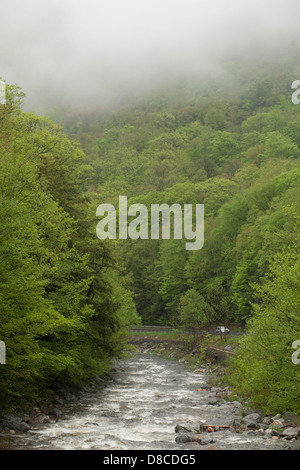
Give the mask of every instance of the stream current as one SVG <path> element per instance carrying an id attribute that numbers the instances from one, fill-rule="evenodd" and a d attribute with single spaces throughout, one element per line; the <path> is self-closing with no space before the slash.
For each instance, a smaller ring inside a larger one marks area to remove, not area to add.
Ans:
<path id="1" fill-rule="evenodd" d="M 205 372 L 194 372 L 189 370 L 182 364 L 150 354 L 137 354 L 131 358 L 118 362 L 111 381 L 92 392 L 87 392 L 76 401 L 62 406 L 63 417 L 42 425 L 35 425 L 26 433 L 19 434 L 14 437 L 14 449 L 57 450 L 184 450 L 203 450 L 205 446 L 195 442 L 177 443 L 175 429 L 176 424 L 198 429 L 200 424 L 226 425 L 232 423 L 238 408 L 237 404 L 221 400 L 216 405 L 216 396 L 213 390 L 205 389 L 207 384 L 207 376 Z M 287 448 L 287 443 L 266 439 L 248 431 L 239 433 L 228 430 L 205 434 L 205 439 L 210 438 L 219 449 L 268 449 Z"/>

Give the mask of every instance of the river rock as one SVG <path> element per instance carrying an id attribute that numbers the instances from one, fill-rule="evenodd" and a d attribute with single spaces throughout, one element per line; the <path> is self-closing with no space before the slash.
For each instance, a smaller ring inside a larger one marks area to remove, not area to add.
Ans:
<path id="1" fill-rule="evenodd" d="M 243 424 L 245 424 L 247 428 L 252 429 L 260 428 L 259 423 L 261 417 L 259 413 L 251 413 L 243 418 L 242 420 Z"/>
<path id="2" fill-rule="evenodd" d="M 53 408 L 49 410 L 49 415 L 57 417 L 61 417 L 63 413 L 58 409 L 57 408 Z"/>
<path id="3" fill-rule="evenodd" d="M 201 445 L 209 445 L 214 443 L 215 442 L 213 438 L 209 435 L 202 434 L 201 437 Z"/>
<path id="4" fill-rule="evenodd" d="M 220 403 L 220 399 L 218 397 L 212 396 L 214 397 L 209 397 L 208 402 L 209 405 L 215 406 L 219 404 Z"/>
<path id="5" fill-rule="evenodd" d="M 295 438 L 296 439 L 300 436 L 300 432 L 299 428 L 295 427 L 289 427 L 285 429 L 284 430 L 280 435 L 280 437 L 282 437 L 286 439 L 291 439 Z"/>
<path id="6" fill-rule="evenodd" d="M 63 405 L 64 404 L 64 400 L 63 398 L 58 396 L 59 395 L 55 395 L 53 399 L 53 403 L 60 405 Z"/>
<path id="7" fill-rule="evenodd" d="M 270 417 L 266 416 L 267 417 L 264 417 L 262 422 L 263 424 L 268 426 L 269 425 L 270 425 L 272 421 Z"/>
<path id="8" fill-rule="evenodd" d="M 279 419 L 277 419 L 272 422 L 272 427 L 282 428 L 284 427 L 283 420 Z"/>
<path id="9" fill-rule="evenodd" d="M 179 425 L 176 425 L 175 429 L 175 433 L 185 433 L 189 432 L 187 433 L 194 432 L 188 427 L 184 426 L 177 424 Z"/>
<path id="10" fill-rule="evenodd" d="M 26 432 L 30 430 L 30 426 L 19 417 L 11 416 L 6 416 L 8 415 L 4 416 L 3 427 L 5 427 L 18 432 Z"/>
<path id="11" fill-rule="evenodd" d="M 177 443 L 181 443 L 179 444 L 184 443 L 191 442 L 191 436 L 188 434 L 184 434 L 182 433 L 177 436 L 176 435 L 175 442 Z"/>
<path id="12" fill-rule="evenodd" d="M 271 427 L 272 431 L 272 436 L 277 436 L 277 438 L 280 434 L 280 431 L 277 429 L 273 427 Z"/>
<path id="13" fill-rule="evenodd" d="M 180 443 L 195 442 L 199 444 L 203 443 L 202 442 L 202 436 L 201 436 L 198 434 L 189 433 L 183 434 L 184 433 L 180 434 L 175 438 L 176 443 Z"/>
<path id="14" fill-rule="evenodd" d="M 276 419 L 277 420 L 281 418 L 281 414 L 277 414 L 271 418 L 271 420 L 273 423 Z"/>
<path id="15" fill-rule="evenodd" d="M 211 391 L 215 393 L 219 393 L 223 391 L 224 390 L 220 387 L 213 387 L 212 386 Z"/>
<path id="16" fill-rule="evenodd" d="M 36 424 L 45 424 L 50 422 L 50 417 L 47 415 L 43 414 L 39 414 L 31 419 L 31 423 Z"/>

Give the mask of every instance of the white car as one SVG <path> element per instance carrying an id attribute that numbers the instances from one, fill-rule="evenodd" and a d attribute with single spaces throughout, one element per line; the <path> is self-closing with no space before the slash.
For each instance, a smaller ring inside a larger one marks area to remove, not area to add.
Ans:
<path id="1" fill-rule="evenodd" d="M 230 331 L 227 327 L 223 326 L 219 326 L 216 328 L 216 332 L 219 333 L 223 334 L 224 333 L 230 333 Z"/>

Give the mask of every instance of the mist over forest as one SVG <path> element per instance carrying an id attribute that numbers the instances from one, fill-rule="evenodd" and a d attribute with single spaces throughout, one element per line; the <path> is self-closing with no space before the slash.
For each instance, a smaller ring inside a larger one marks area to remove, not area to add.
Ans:
<path id="1" fill-rule="evenodd" d="M 203 81 L 221 80 L 224 86 L 237 86 L 229 69 L 232 62 L 244 63 L 256 56 L 261 62 L 280 57 L 299 44 L 298 18 L 300 6 L 296 0 L 281 1 L 257 0 L 251 2 L 232 0 L 222 1 L 174 0 L 154 1 L 119 0 L 105 1 L 89 0 L 85 2 L 71 1 L 3 0 L 1 4 L 0 27 L 1 49 L 1 74 L 10 83 L 17 83 L 27 95 L 25 108 L 46 111 L 51 106 L 60 104 L 75 107 L 119 105 L 122 100 L 138 96 L 159 86 L 181 81 L 201 87 Z"/>

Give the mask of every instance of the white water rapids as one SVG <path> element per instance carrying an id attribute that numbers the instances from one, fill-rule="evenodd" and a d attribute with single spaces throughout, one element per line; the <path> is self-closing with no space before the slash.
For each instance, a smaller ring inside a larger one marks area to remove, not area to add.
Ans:
<path id="1" fill-rule="evenodd" d="M 207 379 L 205 372 L 197 373 L 189 370 L 182 364 L 153 355 L 138 354 L 129 359 L 118 362 L 112 379 L 106 386 L 85 394 L 77 401 L 61 407 L 64 417 L 46 424 L 33 426 L 31 430 L 14 437 L 14 448 L 19 449 L 56 450 L 152 450 L 203 449 L 204 446 L 194 442 L 181 444 L 175 443 L 175 426 L 179 424 L 199 429 L 200 422 L 209 424 L 226 425 L 234 419 L 237 408 L 236 404 L 222 400 L 217 404 L 212 404 L 217 395 L 211 390 L 204 390 Z M 212 440 L 221 449 L 261 449 L 284 448 L 284 444 L 260 437 L 247 432 L 239 433 L 224 430 L 212 434 Z"/>

